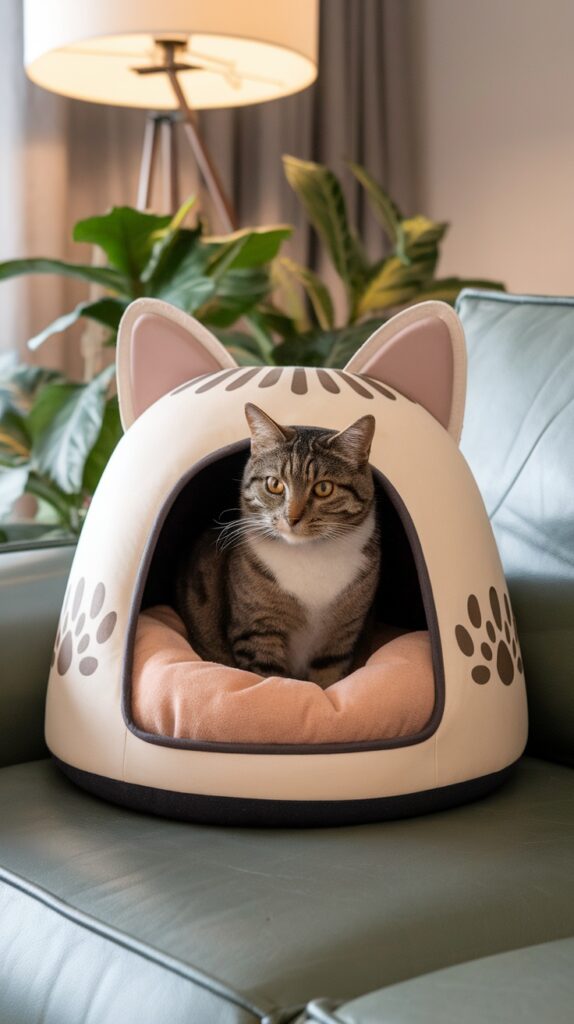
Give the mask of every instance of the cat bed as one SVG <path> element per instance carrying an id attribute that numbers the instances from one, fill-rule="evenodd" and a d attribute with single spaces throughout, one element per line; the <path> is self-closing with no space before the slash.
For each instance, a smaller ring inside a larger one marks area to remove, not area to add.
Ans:
<path id="1" fill-rule="evenodd" d="M 212 334 L 190 317 L 158 300 L 140 299 L 126 310 L 119 332 L 117 375 L 124 435 L 103 473 L 80 538 L 61 615 L 47 695 L 46 738 L 51 752 L 68 776 L 90 791 L 127 806 L 187 819 L 228 824 L 313 825 L 377 820 L 444 807 L 483 794 L 504 779 L 525 748 L 527 725 L 524 673 L 509 596 L 493 534 L 475 482 L 458 448 L 464 408 L 466 355 L 461 324 L 451 308 L 435 301 L 405 310 L 378 329 L 343 369 L 237 365 Z M 228 485 L 239 478 L 249 450 L 245 403 L 254 402 L 281 423 L 341 430 L 369 411 L 377 422 L 369 460 L 377 488 L 382 550 L 381 588 L 376 601 L 377 618 L 411 635 L 394 640 L 328 692 L 301 681 L 261 680 L 249 673 L 253 685 L 218 689 L 223 667 L 192 663 L 206 684 L 188 704 L 181 696 L 180 657 L 194 661 L 176 626 L 158 657 L 165 683 L 153 679 L 142 691 L 137 630 L 143 616 L 155 631 L 167 627 L 149 609 L 171 603 L 170 589 L 179 552 L 191 532 L 203 530 L 218 509 L 230 506 Z M 356 732 L 316 732 L 309 707 L 321 707 L 326 720 L 341 722 L 358 696 L 364 709 Z M 255 696 L 281 683 L 274 720 L 244 709 Z M 407 644 L 425 660 L 407 681 L 391 654 Z M 374 680 L 363 694 L 361 679 Z M 287 702 L 295 731 L 289 732 Z"/>
<path id="2" fill-rule="evenodd" d="M 144 733 L 203 743 L 312 745 L 392 740 L 416 735 L 426 726 L 434 707 L 435 691 L 429 635 L 425 631 L 404 634 L 380 645 L 364 665 L 324 690 L 312 682 L 276 677 L 265 678 L 243 670 L 202 661 L 189 644 L 184 625 L 174 610 L 166 606 L 157 606 L 139 616 L 135 640 L 131 703 L 134 724 Z"/>

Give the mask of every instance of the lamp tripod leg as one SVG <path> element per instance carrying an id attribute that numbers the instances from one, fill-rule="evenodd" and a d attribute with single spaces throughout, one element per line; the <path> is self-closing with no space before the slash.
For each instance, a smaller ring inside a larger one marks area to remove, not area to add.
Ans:
<path id="1" fill-rule="evenodd" d="M 231 202 L 226 194 L 212 159 L 199 133 L 195 120 L 194 112 L 188 105 L 178 80 L 176 71 L 168 67 L 166 71 L 172 88 L 177 99 L 179 108 L 182 116 L 183 127 L 192 149 L 200 171 L 213 201 L 219 218 L 225 230 L 229 232 L 236 230 L 237 226 L 237 217 Z"/>
<path id="2" fill-rule="evenodd" d="M 149 209 L 154 169 L 158 142 L 158 135 L 159 123 L 156 114 L 147 114 L 140 165 L 140 171 L 137 196 L 137 209 L 142 210 Z"/>
<path id="3" fill-rule="evenodd" d="M 165 209 L 172 213 L 176 212 L 180 205 L 178 165 L 177 138 L 176 130 L 178 118 L 176 113 L 162 119 L 161 126 L 162 160 L 162 171 L 163 203 Z"/>

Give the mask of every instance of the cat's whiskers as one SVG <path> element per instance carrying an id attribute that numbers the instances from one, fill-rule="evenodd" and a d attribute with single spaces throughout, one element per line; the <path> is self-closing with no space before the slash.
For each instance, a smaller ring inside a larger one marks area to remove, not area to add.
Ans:
<path id="1" fill-rule="evenodd" d="M 246 539 L 249 535 L 261 535 L 266 536 L 273 535 L 273 531 L 270 529 L 267 516 L 253 514 L 248 517 L 243 517 L 233 521 L 224 525 L 220 532 L 216 542 L 217 551 L 221 552 L 244 543 Z"/>
<path id="2" fill-rule="evenodd" d="M 309 535 L 313 537 L 319 537 L 323 539 L 337 539 L 346 535 L 354 529 L 354 525 L 343 523 L 325 524 L 325 520 L 316 523 L 312 522 L 308 525 Z"/>
<path id="3" fill-rule="evenodd" d="M 225 519 L 224 517 L 231 513 L 236 513 L 242 511 L 240 507 L 231 507 L 222 511 L 220 519 L 215 519 L 214 522 L 217 527 L 229 527 L 235 524 L 239 520 L 235 519 Z"/>

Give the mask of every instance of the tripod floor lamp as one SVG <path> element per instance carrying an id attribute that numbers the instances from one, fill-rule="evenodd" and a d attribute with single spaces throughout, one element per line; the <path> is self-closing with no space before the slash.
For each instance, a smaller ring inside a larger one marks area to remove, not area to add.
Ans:
<path id="1" fill-rule="evenodd" d="M 148 205 L 154 168 L 161 155 L 164 184 L 172 209 L 177 205 L 177 160 L 174 125 L 180 120 L 224 230 L 232 230 L 236 225 L 234 211 L 224 191 L 212 159 L 200 135 L 195 114 L 199 109 L 232 107 L 268 101 L 301 90 L 315 79 L 317 72 L 318 0 L 24 0 L 25 24 L 25 65 L 28 76 L 40 86 L 70 97 L 105 104 L 143 108 L 151 112 L 145 131 L 137 203 L 142 209 Z"/>

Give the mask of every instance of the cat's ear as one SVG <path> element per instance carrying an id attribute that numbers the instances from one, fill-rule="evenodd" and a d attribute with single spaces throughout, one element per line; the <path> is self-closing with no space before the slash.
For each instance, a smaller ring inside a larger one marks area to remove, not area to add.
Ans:
<path id="1" fill-rule="evenodd" d="M 368 462 L 372 442 L 376 425 L 374 415 L 365 415 L 343 430 L 334 435 L 328 442 L 330 449 L 343 458 L 360 466 Z"/>
<path id="2" fill-rule="evenodd" d="M 246 403 L 245 408 L 245 413 L 252 437 L 251 449 L 253 454 L 260 454 L 268 449 L 290 440 L 294 437 L 296 432 L 294 428 L 278 425 L 268 414 L 252 403 Z"/>
<path id="3" fill-rule="evenodd" d="M 189 315 L 160 300 L 142 298 L 132 303 L 123 315 L 118 332 L 117 363 L 117 383 L 122 424 L 125 430 L 154 402 L 177 386 L 202 375 L 237 366 L 236 362 L 210 331 Z"/>
<path id="4" fill-rule="evenodd" d="M 462 325 L 454 310 L 444 302 L 428 301 L 409 308 L 398 314 L 374 332 L 350 360 L 345 369 L 350 372 L 367 376 L 389 385 L 410 399 L 425 407 L 448 431 L 458 444 L 462 428 L 466 390 L 466 349 Z"/>

